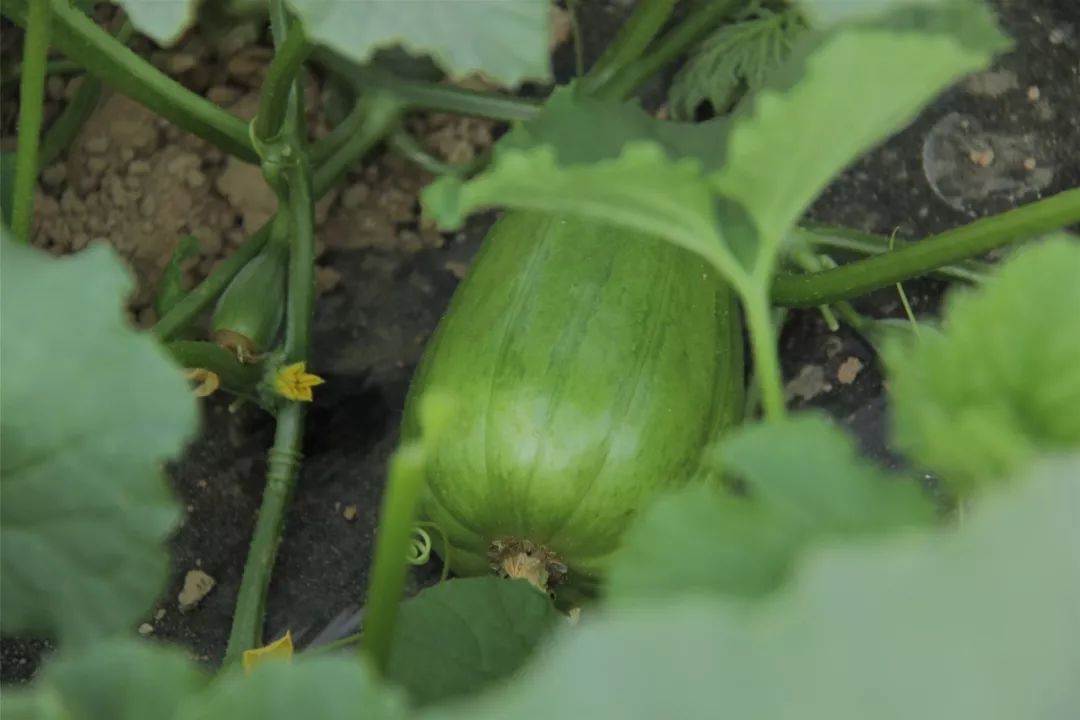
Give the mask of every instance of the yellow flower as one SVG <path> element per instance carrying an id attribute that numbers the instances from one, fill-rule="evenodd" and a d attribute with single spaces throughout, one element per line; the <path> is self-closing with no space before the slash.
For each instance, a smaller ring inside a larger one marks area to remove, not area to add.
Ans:
<path id="1" fill-rule="evenodd" d="M 293 646 L 291 638 L 291 632 L 287 632 L 283 637 L 263 647 L 245 651 L 242 657 L 242 662 L 246 673 L 250 673 L 257 664 L 271 660 L 281 660 L 290 661 L 293 654 Z"/>
<path id="2" fill-rule="evenodd" d="M 287 399 L 310 402 L 313 400 L 312 388 L 325 382 L 322 378 L 306 372 L 306 363 L 302 361 L 288 366 L 282 369 L 275 378 L 275 387 L 278 393 Z"/>
<path id="3" fill-rule="evenodd" d="M 204 368 L 188 369 L 185 374 L 189 380 L 198 381 L 200 384 L 194 388 L 193 392 L 195 396 L 200 398 L 209 396 L 220 387 L 220 379 L 217 374 Z"/>

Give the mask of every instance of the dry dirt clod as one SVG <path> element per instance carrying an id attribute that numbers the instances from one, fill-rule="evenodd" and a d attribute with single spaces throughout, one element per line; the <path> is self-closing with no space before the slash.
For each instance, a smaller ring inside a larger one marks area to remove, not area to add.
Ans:
<path id="1" fill-rule="evenodd" d="M 825 382 L 825 373 L 824 368 L 818 365 L 806 365 L 800 371 L 798 375 L 787 383 L 784 388 L 785 400 L 789 402 L 793 399 L 798 398 L 804 401 L 808 401 L 832 389 L 831 385 Z"/>
<path id="2" fill-rule="evenodd" d="M 214 587 L 216 580 L 202 570 L 192 569 L 186 574 L 183 588 L 177 596 L 180 612 L 188 612 L 198 605 Z"/>
<path id="3" fill-rule="evenodd" d="M 216 182 L 216 187 L 242 215 L 244 231 L 251 234 L 272 218 L 277 209 L 277 197 L 264 180 L 260 168 L 231 157 L 227 160 L 225 169 Z"/>

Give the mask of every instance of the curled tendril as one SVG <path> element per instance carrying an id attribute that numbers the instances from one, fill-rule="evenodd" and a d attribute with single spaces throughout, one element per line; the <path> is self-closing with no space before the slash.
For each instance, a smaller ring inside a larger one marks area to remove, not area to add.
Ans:
<path id="1" fill-rule="evenodd" d="M 413 527 L 413 537 L 410 543 L 407 557 L 407 561 L 413 565 L 423 565 L 429 561 L 432 547 L 432 542 L 429 534 L 423 529 L 419 527 Z"/>
<path id="2" fill-rule="evenodd" d="M 413 529 L 414 536 L 410 544 L 406 561 L 413 565 L 422 565 L 429 562 L 433 546 L 430 534 L 423 528 L 431 528 L 438 532 L 441 538 L 443 546 L 443 564 L 440 582 L 447 580 L 449 570 L 449 556 L 450 548 L 447 536 L 440 526 L 435 523 L 423 522 L 416 525 Z"/>

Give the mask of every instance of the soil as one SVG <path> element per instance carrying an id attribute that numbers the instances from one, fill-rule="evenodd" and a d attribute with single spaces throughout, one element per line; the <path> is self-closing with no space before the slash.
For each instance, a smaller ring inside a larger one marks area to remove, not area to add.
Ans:
<path id="1" fill-rule="evenodd" d="M 288 515 L 268 604 L 267 640 L 291 630 L 298 648 L 320 644 L 354 632 L 359 621 L 387 459 L 395 447 L 403 400 L 418 357 L 495 214 L 476 215 L 461 233 L 443 234 L 419 222 L 417 192 L 432 178 L 388 150 L 363 162 L 317 209 L 320 292 L 315 322 L 312 370 L 326 378 L 308 415 L 302 472 Z M 847 170 L 816 203 L 810 213 L 815 220 L 908 237 L 925 236 L 1080 184 L 1080 8 L 1071 0 L 998 0 L 1001 21 L 1017 43 L 988 73 L 960 82 L 925 110 L 914 123 Z M 185 266 L 187 284 L 196 282 L 274 212 L 275 202 L 255 168 L 229 159 L 203 141 L 175 129 L 120 95 L 106 96 L 64 159 L 41 175 L 33 242 L 55 254 L 78 251 L 92 242 L 111 242 L 129 262 L 139 284 L 128 302 L 133 320 L 143 328 L 154 323 L 153 291 L 180 237 L 198 237 L 202 251 Z M 141 634 L 180 643 L 208 666 L 222 658 L 240 576 L 265 478 L 265 457 L 274 433 L 270 419 L 253 408 L 231 409 L 227 400 L 213 395 L 202 404 L 204 432 L 168 472 L 186 518 L 171 541 L 172 569 L 165 592 L 137 629 Z M 889 448 L 886 391 L 871 345 L 845 327 L 831 333 L 817 311 L 790 312 L 781 338 L 782 362 L 791 407 L 823 409 L 854 431 L 866 453 L 894 467 L 903 461 Z M 189 87 L 247 119 L 253 112 L 257 88 L 269 57 L 265 39 L 242 28 L 211 40 L 195 35 L 168 52 L 137 44 L 135 48 Z M 466 161 L 485 149 L 504 128 L 485 121 L 433 116 L 412 118 L 412 127 L 432 151 L 453 162 Z M 632 4 L 627 2 L 584 3 L 586 58 L 594 60 Z M 5 637 L 0 645 L 0 680 L 6 683 L 31 678 L 48 644 Z M 334 98 L 314 77 L 308 85 L 309 124 L 315 137 L 328 131 Z M 935 280 L 904 283 L 917 314 L 936 312 L 945 286 Z M 891 288 L 866 297 L 855 305 L 869 315 L 902 317 L 898 295 Z M 46 119 L 55 117 L 77 81 L 51 80 Z M 412 571 L 411 591 L 436 581 L 440 569 L 435 561 Z M 569 78 L 574 62 L 569 42 L 553 51 L 560 80 Z M 645 88 L 646 104 L 659 106 L 668 75 Z M 10 144 L 13 119 L 8 101 L 2 116 L 5 148 Z M 4 58 L 17 50 L 5 32 Z"/>

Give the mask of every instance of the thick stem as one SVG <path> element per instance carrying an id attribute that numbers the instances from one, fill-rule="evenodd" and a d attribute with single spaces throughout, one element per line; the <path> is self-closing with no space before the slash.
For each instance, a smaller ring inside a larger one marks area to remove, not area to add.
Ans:
<path id="1" fill-rule="evenodd" d="M 287 38 L 276 53 L 268 69 L 266 79 L 261 87 L 258 110 L 255 120 L 255 134 L 260 140 L 268 141 L 277 135 L 284 122 L 291 89 L 299 71 L 311 48 L 299 25 L 292 29 Z"/>
<path id="2" fill-rule="evenodd" d="M 617 73 L 630 64 L 637 61 L 670 16 L 677 0 L 639 0 L 632 14 L 623 25 L 615 38 L 582 80 L 579 89 L 585 96 L 604 97 L 618 97 L 611 94 L 606 87 Z"/>
<path id="3" fill-rule="evenodd" d="M 423 484 L 423 455 L 420 447 L 412 445 L 400 448 L 391 459 L 387 485 L 383 496 L 370 583 L 365 610 L 364 639 L 361 652 L 379 673 L 384 673 L 389 655 L 397 613 L 408 572 L 407 556 L 415 520 L 417 504 Z"/>
<path id="4" fill-rule="evenodd" d="M 256 162 L 258 158 L 249 139 L 247 126 L 243 121 L 168 77 L 129 49 L 79 10 L 64 0 L 49 0 L 53 15 L 51 44 L 106 84 L 166 118 L 179 127 L 202 137 L 221 149 L 246 161 Z M 2 13 L 20 25 L 26 27 L 28 0 L 5 0 Z"/>
<path id="5" fill-rule="evenodd" d="M 234 661 L 246 651 L 260 644 L 265 605 L 285 513 L 292 495 L 300 465 L 305 406 L 301 401 L 284 402 L 278 412 L 275 440 L 270 456 L 266 488 L 238 594 L 225 662 Z M 303 136 L 302 88 L 294 77 L 280 141 L 289 145 L 291 161 L 285 169 L 286 194 L 282 199 L 291 228 L 291 247 L 284 347 L 285 358 L 288 363 L 306 361 L 309 353 L 311 319 L 314 303 L 314 221 L 312 181 Z M 270 15 L 276 46 L 287 45 L 291 31 L 283 0 L 271 0 Z"/>
<path id="6" fill-rule="evenodd" d="M 224 662 L 230 664 L 240 659 L 244 652 L 262 644 L 262 631 L 267 585 L 274 565 L 286 508 L 291 500 L 295 476 L 301 460 L 301 441 L 305 409 L 303 404 L 294 402 L 286 405 L 278 412 L 274 445 L 269 455 L 267 481 L 235 605 L 234 615 Z"/>
<path id="7" fill-rule="evenodd" d="M 31 0 L 23 56 L 23 71 L 20 86 L 20 102 L 17 132 L 17 153 L 12 205 L 12 231 L 16 238 L 28 244 L 30 239 L 36 181 L 38 169 L 38 153 L 44 98 L 45 74 L 48 50 L 51 18 L 48 0 Z"/>
<path id="8" fill-rule="evenodd" d="M 804 242 L 818 252 L 827 251 L 837 251 L 864 256 L 881 255 L 892 251 L 889 246 L 890 240 L 888 236 L 872 234 L 849 228 L 811 224 L 802 224 L 792 230 L 796 239 Z M 993 269 L 991 264 L 976 260 L 965 260 L 960 262 L 940 267 L 933 271 L 934 275 L 946 279 L 960 280 L 971 283 L 982 283 Z M 897 240 L 896 245 L 903 247 L 911 242 Z"/>
<path id="9" fill-rule="evenodd" d="M 776 332 L 771 319 L 771 308 L 767 294 L 754 285 L 748 292 L 742 293 L 743 306 L 749 332 L 754 362 L 754 374 L 758 382 L 761 402 L 766 419 L 774 420 L 783 418 L 786 412 L 782 389 L 783 385 L 778 353 Z"/>
<path id="10" fill-rule="evenodd" d="M 625 67 L 610 80 L 604 89 L 605 97 L 624 98 L 629 96 L 654 75 L 676 59 L 692 46 L 707 37 L 721 20 L 742 4 L 741 0 L 711 0 L 699 4 L 686 18 L 659 40 L 653 50 Z"/>
<path id="11" fill-rule="evenodd" d="M 360 92 L 369 93 L 374 90 L 391 95 L 410 108 L 466 115 L 511 122 L 529 120 L 540 112 L 541 104 L 535 101 L 506 95 L 469 90 L 450 85 L 401 79 L 383 71 L 359 67 L 338 55 L 324 48 L 318 48 L 311 53 L 318 62 L 350 83 Z"/>
<path id="12" fill-rule="evenodd" d="M 1080 189 L 1073 189 L 1010 211 L 975 222 L 905 246 L 888 253 L 871 257 L 822 272 L 803 275 L 779 275 L 774 279 L 771 291 L 772 302 L 791 307 L 807 307 L 860 296 L 876 289 L 925 274 L 939 267 L 977 256 L 1003 245 L 1080 222 Z"/>

